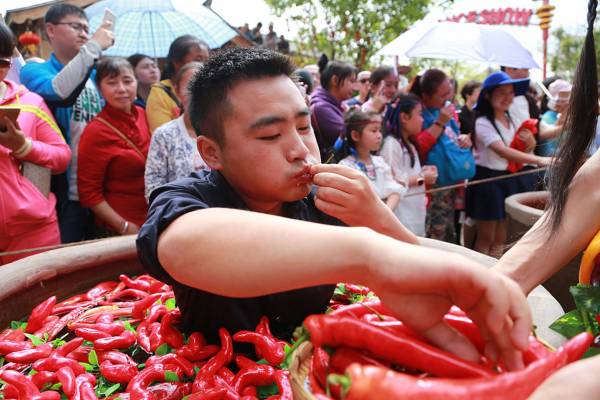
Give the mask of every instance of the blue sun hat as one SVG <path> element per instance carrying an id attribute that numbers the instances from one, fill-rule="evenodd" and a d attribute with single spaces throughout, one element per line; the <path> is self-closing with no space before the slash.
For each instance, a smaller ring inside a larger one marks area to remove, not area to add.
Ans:
<path id="1" fill-rule="evenodd" d="M 480 94 L 478 98 L 477 103 L 474 108 L 478 107 L 484 98 L 485 94 L 490 92 L 494 88 L 502 85 L 511 84 L 513 85 L 514 91 L 515 96 L 519 96 L 523 95 L 528 91 L 530 82 L 530 78 L 520 79 L 511 79 L 509 75 L 502 71 L 498 71 L 491 74 L 484 80 L 482 85 Z"/>

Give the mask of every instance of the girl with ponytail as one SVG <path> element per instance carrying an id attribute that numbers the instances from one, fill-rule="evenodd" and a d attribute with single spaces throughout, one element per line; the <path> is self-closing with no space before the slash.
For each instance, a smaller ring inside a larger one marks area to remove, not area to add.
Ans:
<path id="1" fill-rule="evenodd" d="M 384 141 L 379 154 L 391 168 L 396 181 L 407 187 L 407 194 L 411 195 L 403 199 L 401 205 L 393 211 L 402 223 L 417 236 L 425 237 L 426 204 L 425 184 L 430 185 L 434 184 L 437 178 L 437 169 L 433 166 L 421 166 L 416 147 L 412 142 L 421 131 L 423 122 L 422 111 L 422 106 L 419 98 L 412 94 L 398 94 L 388 103 L 383 121 Z"/>
<path id="2" fill-rule="evenodd" d="M 598 114 L 598 92 L 597 65 L 593 32 L 593 27 L 596 16 L 597 0 L 590 0 L 588 4 L 587 33 L 575 77 L 564 131 L 555 160 L 551 168 L 549 181 L 550 195 L 550 202 L 545 214 L 516 245 L 503 256 L 496 268 L 515 279 L 526 293 L 551 276 L 582 251 L 600 229 L 600 151 L 585 162 L 586 151 L 594 139 Z"/>

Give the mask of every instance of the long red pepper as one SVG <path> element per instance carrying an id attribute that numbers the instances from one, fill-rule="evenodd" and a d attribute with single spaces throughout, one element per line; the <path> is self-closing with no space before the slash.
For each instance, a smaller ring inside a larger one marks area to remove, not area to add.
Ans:
<path id="1" fill-rule="evenodd" d="M 399 333 L 394 334 L 354 318 L 340 317 L 335 317 L 327 315 L 313 315 L 305 318 L 304 325 L 310 334 L 311 340 L 314 346 L 346 346 L 365 350 L 377 357 L 390 362 L 413 369 L 431 373 L 437 376 L 465 378 L 470 377 L 487 377 L 492 375 L 491 371 L 481 366 L 465 360 L 410 337 Z"/>
<path id="2" fill-rule="evenodd" d="M 129 383 L 126 390 L 130 395 L 130 400 L 141 399 L 151 399 L 150 394 L 147 389 L 153 382 L 161 382 L 165 381 L 165 371 L 172 371 L 177 368 L 169 365 L 158 364 L 146 368 L 136 375 Z"/>
<path id="3" fill-rule="evenodd" d="M 31 349 L 33 348 L 33 344 L 28 341 L 22 341 L 0 340 L 0 355 L 5 355 L 10 353 L 15 352 Z"/>
<path id="4" fill-rule="evenodd" d="M 55 372 L 59 369 L 66 366 L 70 367 L 75 373 L 77 375 L 83 374 L 85 371 L 84 367 L 75 360 L 73 359 L 61 357 L 54 358 L 41 359 L 37 361 L 32 364 L 32 368 L 37 371 L 48 371 Z"/>
<path id="5" fill-rule="evenodd" d="M 79 347 L 83 344 L 84 339 L 79 337 L 76 337 L 56 349 L 56 354 L 63 357 L 66 356 L 73 351 Z"/>
<path id="6" fill-rule="evenodd" d="M 343 373 L 347 367 L 354 363 L 357 363 L 361 365 L 369 365 L 385 367 L 389 367 L 389 364 L 385 364 L 374 358 L 369 356 L 358 350 L 346 347 L 338 347 L 331 357 L 331 368 L 338 373 Z"/>
<path id="7" fill-rule="evenodd" d="M 275 375 L 275 382 L 277 386 L 279 391 L 279 395 L 269 397 L 268 399 L 273 400 L 293 400 L 293 393 L 290 380 L 290 375 L 289 371 L 285 370 L 276 370 Z"/>
<path id="8" fill-rule="evenodd" d="M 75 393 L 77 388 L 76 381 L 76 377 L 74 371 L 69 367 L 62 367 L 56 371 L 56 376 L 59 382 L 61 383 L 63 392 L 68 396 L 73 396 Z"/>
<path id="9" fill-rule="evenodd" d="M 232 338 L 225 328 L 220 328 L 219 335 L 221 342 L 221 348 L 217 354 L 209 360 L 206 364 L 202 366 L 195 379 L 193 385 L 193 392 L 204 391 L 211 387 L 214 376 L 222 367 L 227 365 L 232 361 L 233 355 L 233 349 Z"/>
<path id="10" fill-rule="evenodd" d="M 109 381 L 116 383 L 127 384 L 138 374 L 138 370 L 136 366 L 131 364 L 114 364 L 108 360 L 104 360 L 100 365 L 100 371 L 101 375 Z"/>
<path id="11" fill-rule="evenodd" d="M 234 389 L 237 393 L 241 393 L 242 389 L 247 386 L 262 386 L 267 385 L 273 382 L 275 373 L 275 369 L 269 365 L 256 364 L 256 365 L 247 367 L 242 369 L 236 374 L 234 382 Z"/>
<path id="12" fill-rule="evenodd" d="M 155 352 L 159 346 L 163 344 L 164 342 L 162 335 L 160 331 L 160 323 L 156 322 L 152 324 L 151 324 L 149 328 L 149 330 L 150 348 L 152 352 Z"/>
<path id="13" fill-rule="evenodd" d="M 92 328 L 76 328 L 74 332 L 78 336 L 88 341 L 92 341 L 93 342 L 99 339 L 106 338 L 111 338 L 112 336 L 111 334 Z"/>
<path id="14" fill-rule="evenodd" d="M 47 358 L 51 353 L 53 349 L 52 345 L 49 343 L 45 343 L 35 348 L 19 351 L 13 352 L 6 355 L 5 358 L 7 361 L 22 364 L 29 364 L 34 362 L 40 359 Z"/>
<path id="15" fill-rule="evenodd" d="M 39 390 L 43 390 L 47 384 L 55 384 L 58 380 L 56 373 L 48 371 L 40 371 L 35 374 L 31 376 L 31 379 L 34 384 Z"/>
<path id="16" fill-rule="evenodd" d="M 89 354 L 92 349 L 92 347 L 86 346 L 81 346 L 76 349 L 72 351 L 68 354 L 66 356 L 67 358 L 87 363 Z"/>
<path id="17" fill-rule="evenodd" d="M 355 303 L 350 305 L 341 307 L 329 314 L 330 315 L 340 317 L 344 316 L 357 318 L 361 318 L 365 314 L 369 313 L 390 314 L 389 310 L 379 301 L 372 301 Z"/>
<path id="18" fill-rule="evenodd" d="M 184 373 L 189 377 L 193 376 L 195 373 L 192 363 L 183 357 L 177 355 L 173 353 L 170 353 L 165 355 L 159 356 L 152 356 L 147 359 L 145 363 L 146 367 L 159 364 L 166 365 L 175 365 L 181 367 Z"/>
<path id="19" fill-rule="evenodd" d="M 94 287 L 86 292 L 86 296 L 88 300 L 95 300 L 105 295 L 113 290 L 118 285 L 116 282 L 109 281 L 103 282 L 98 284 Z"/>
<path id="20" fill-rule="evenodd" d="M 18 328 L 19 329 L 7 329 L 3 331 L 0 334 L 0 341 L 6 340 L 11 341 L 21 341 L 25 340 L 25 338 L 24 333 L 22 329 Z"/>
<path id="21" fill-rule="evenodd" d="M 109 361 L 114 364 L 121 364 L 132 365 L 137 366 L 137 363 L 128 354 L 117 351 L 108 351 L 104 352 L 98 351 L 97 356 L 100 363 L 105 361 Z"/>
<path id="22" fill-rule="evenodd" d="M 134 333 L 130 331 L 125 331 L 119 336 L 110 337 L 98 339 L 93 342 L 95 349 L 99 351 L 104 351 L 118 349 L 125 349 L 133 345 L 136 341 L 136 337 Z"/>
<path id="23" fill-rule="evenodd" d="M 311 363 L 311 371 L 316 380 L 322 387 L 326 387 L 327 381 L 327 376 L 329 372 L 330 364 L 330 356 L 324 349 L 320 347 L 314 348 Z"/>
<path id="24" fill-rule="evenodd" d="M 57 299 L 56 296 L 52 296 L 38 305 L 33 309 L 28 319 L 27 323 L 26 332 L 29 333 L 33 333 L 40 329 L 43 325 L 44 320 L 50 315 L 51 315 Z"/>
<path id="25" fill-rule="evenodd" d="M 270 365 L 279 365 L 285 359 L 285 352 L 283 347 L 280 342 L 275 340 L 271 337 L 260 333 L 249 331 L 239 331 L 233 335 L 233 339 L 238 342 L 249 343 L 254 344 L 256 353 L 261 355 Z"/>
<path id="26" fill-rule="evenodd" d="M 414 376 L 400 373 L 382 367 L 353 365 L 348 368 L 347 372 L 350 378 L 350 385 L 346 400 L 368 399 L 376 400 L 381 399 L 387 400 L 401 396 L 405 398 L 463 400 L 500 400 L 509 397 L 513 400 L 525 399 L 549 376 L 558 369 L 567 364 L 580 358 L 593 340 L 592 335 L 586 332 L 576 336 L 555 352 L 543 359 L 533 362 L 523 370 L 501 374 L 492 378 L 462 379 L 434 378 L 418 378 Z"/>
<path id="27" fill-rule="evenodd" d="M 157 400 L 180 400 L 191 392 L 191 383 L 175 382 L 162 382 L 148 387 L 148 392 L 152 394 L 153 398 Z"/>
<path id="28" fill-rule="evenodd" d="M 163 338 L 167 344 L 171 347 L 176 349 L 184 345 L 184 337 L 178 329 L 173 326 L 175 322 L 175 317 L 174 313 L 170 312 L 163 316 L 160 327 L 160 332 Z"/>

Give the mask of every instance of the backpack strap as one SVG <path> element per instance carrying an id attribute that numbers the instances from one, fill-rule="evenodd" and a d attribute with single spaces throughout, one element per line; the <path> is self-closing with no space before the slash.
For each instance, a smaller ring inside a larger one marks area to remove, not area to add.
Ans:
<path id="1" fill-rule="evenodd" d="M 175 103 L 181 112 L 183 112 L 183 106 L 181 102 L 174 92 L 173 92 L 172 88 L 168 86 L 161 82 L 159 82 L 155 84 L 155 85 L 163 90 Z"/>

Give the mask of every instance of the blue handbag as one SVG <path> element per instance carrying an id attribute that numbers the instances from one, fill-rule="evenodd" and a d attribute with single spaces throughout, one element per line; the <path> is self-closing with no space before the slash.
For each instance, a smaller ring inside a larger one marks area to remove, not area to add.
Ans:
<path id="1" fill-rule="evenodd" d="M 436 165 L 438 172 L 438 178 L 436 184 L 438 186 L 450 185 L 466 179 L 471 179 L 475 174 L 475 161 L 470 148 L 461 148 L 444 133 L 442 133 L 433 147 L 430 151 L 425 164 Z"/>

